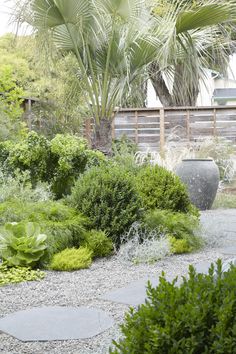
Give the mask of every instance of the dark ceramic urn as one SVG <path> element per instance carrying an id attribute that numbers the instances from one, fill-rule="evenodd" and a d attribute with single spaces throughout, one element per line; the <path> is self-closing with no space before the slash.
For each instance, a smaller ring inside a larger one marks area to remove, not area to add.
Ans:
<path id="1" fill-rule="evenodd" d="M 176 173 L 187 187 L 189 194 L 191 202 L 198 208 L 202 210 L 210 209 L 214 201 L 217 191 L 219 183 L 219 170 L 215 162 L 211 159 L 184 159 L 181 164 L 177 166 Z"/>

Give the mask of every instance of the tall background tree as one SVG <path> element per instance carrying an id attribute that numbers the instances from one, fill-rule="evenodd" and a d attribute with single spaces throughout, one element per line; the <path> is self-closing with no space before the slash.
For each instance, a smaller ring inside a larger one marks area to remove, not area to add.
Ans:
<path id="1" fill-rule="evenodd" d="M 228 20 L 230 15 L 230 6 L 210 3 L 192 10 L 187 4 L 180 10 L 179 6 L 173 6 L 165 13 L 154 13 L 153 3 L 142 0 L 27 0 L 15 2 L 19 21 L 27 21 L 36 31 L 37 37 L 47 41 L 51 49 L 56 48 L 64 53 L 71 53 L 75 56 L 78 68 L 77 76 L 86 94 L 87 106 L 94 120 L 94 147 L 109 154 L 111 147 L 111 127 L 114 109 L 119 106 L 137 78 L 144 76 L 150 63 L 157 66 L 155 73 L 170 72 L 174 64 L 179 64 L 186 56 L 190 49 L 196 59 L 196 45 L 193 45 L 194 35 L 198 37 L 203 34 L 199 29 L 208 28 Z M 204 34 L 209 45 L 210 30 Z M 195 82 L 195 71 L 191 78 Z M 202 51 L 206 49 L 202 46 Z"/>
<path id="2" fill-rule="evenodd" d="M 170 34 L 166 50 L 167 61 L 163 65 L 158 61 L 154 61 L 149 68 L 149 75 L 152 83 L 157 95 L 164 106 L 195 106 L 199 92 L 200 82 L 205 82 L 210 79 L 207 73 L 207 69 L 216 70 L 226 75 L 229 62 L 229 57 L 235 50 L 234 36 L 235 32 L 235 15 L 233 8 L 235 7 L 233 3 L 222 1 L 211 1 L 208 5 L 206 1 L 198 0 L 154 0 L 153 15 L 165 18 L 166 14 L 174 14 L 169 19 L 169 26 L 174 30 Z M 220 13 L 216 14 L 214 9 L 219 8 L 228 4 L 232 11 L 221 18 Z"/>

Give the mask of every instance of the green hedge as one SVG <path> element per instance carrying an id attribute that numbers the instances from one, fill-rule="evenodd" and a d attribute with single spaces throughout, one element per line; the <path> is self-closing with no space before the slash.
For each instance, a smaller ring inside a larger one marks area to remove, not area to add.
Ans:
<path id="1" fill-rule="evenodd" d="M 189 268 L 189 279 L 185 279 L 181 285 L 177 286 L 175 282 L 170 283 L 163 277 L 160 278 L 160 285 L 154 289 L 149 283 L 147 291 L 148 298 L 146 303 L 140 306 L 136 312 L 133 308 L 126 316 L 125 321 L 121 328 L 123 336 L 119 342 L 114 341 L 114 349 L 110 349 L 110 354 L 174 354 L 178 353 L 205 354 L 229 354 L 236 353 L 236 269 L 233 265 L 230 270 L 223 274 L 222 269 L 221 262 L 218 260 L 216 275 L 212 266 L 208 275 L 196 274 L 192 266 Z"/>

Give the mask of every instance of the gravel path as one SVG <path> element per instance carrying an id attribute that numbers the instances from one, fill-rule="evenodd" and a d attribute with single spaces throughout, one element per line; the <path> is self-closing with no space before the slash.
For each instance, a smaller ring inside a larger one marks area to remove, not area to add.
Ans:
<path id="1" fill-rule="evenodd" d="M 0 333 L 0 353 L 7 354 L 106 354 L 113 338 L 118 338 L 119 334 L 119 329 L 118 324 L 122 321 L 124 314 L 127 310 L 128 306 L 107 301 L 101 299 L 100 296 L 109 291 L 122 287 L 147 276 L 154 276 L 158 277 L 162 271 L 172 278 L 176 276 L 186 275 L 189 264 L 196 264 L 203 261 L 214 261 L 219 258 L 227 259 L 231 256 L 224 256 L 219 248 L 201 250 L 201 252 L 184 255 L 169 257 L 152 265 L 133 265 L 121 262 L 121 260 L 115 257 L 105 260 L 106 259 L 95 261 L 89 269 L 70 273 L 64 272 L 47 272 L 44 281 L 23 283 L 16 285 L 11 285 L 0 288 L 0 317 L 13 312 L 33 307 L 60 305 L 61 306 L 83 306 L 99 308 L 104 311 L 115 319 L 116 325 L 109 330 L 93 338 L 84 340 L 74 341 L 30 342 L 24 343 L 6 334 Z"/>

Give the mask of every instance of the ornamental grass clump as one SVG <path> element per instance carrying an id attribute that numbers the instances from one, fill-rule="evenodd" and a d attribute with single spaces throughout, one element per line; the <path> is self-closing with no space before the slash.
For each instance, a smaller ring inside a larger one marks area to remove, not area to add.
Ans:
<path id="1" fill-rule="evenodd" d="M 147 301 L 136 310 L 132 308 L 126 316 L 124 324 L 121 327 L 122 337 L 118 342 L 114 341 L 110 354 L 128 354 L 132 353 L 155 354 L 187 353 L 198 354 L 227 354 L 236 353 L 236 267 L 232 266 L 228 271 L 223 273 L 221 261 L 219 259 L 215 272 L 213 264 L 207 275 L 201 274 L 197 274 L 193 267 L 190 265 L 188 278 L 183 278 L 183 282 L 179 285 L 176 284 L 177 279 L 172 282 L 168 282 L 163 275 L 159 281 L 159 285 L 155 288 L 149 283 L 147 289 Z"/>

